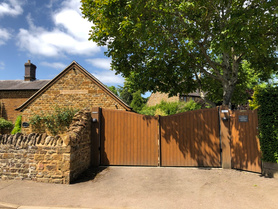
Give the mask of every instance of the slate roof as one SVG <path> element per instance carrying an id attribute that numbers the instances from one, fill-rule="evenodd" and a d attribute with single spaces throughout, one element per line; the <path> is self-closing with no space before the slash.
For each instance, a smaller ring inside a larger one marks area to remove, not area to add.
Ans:
<path id="1" fill-rule="evenodd" d="M 47 84 L 51 80 L 39 80 L 31 81 L 13 80 L 0 80 L 0 91 L 3 90 L 38 90 L 40 89 Z"/>

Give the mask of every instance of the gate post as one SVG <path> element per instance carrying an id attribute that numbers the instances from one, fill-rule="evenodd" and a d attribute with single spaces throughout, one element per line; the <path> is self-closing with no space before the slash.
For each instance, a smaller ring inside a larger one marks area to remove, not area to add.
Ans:
<path id="1" fill-rule="evenodd" d="M 220 133 L 221 151 L 222 161 L 221 159 L 222 164 L 222 168 L 227 169 L 231 169 L 231 142 L 230 123 L 230 112 L 229 108 L 224 106 L 220 106 L 219 111 L 220 109 L 219 117 L 220 115 Z"/>
<path id="2" fill-rule="evenodd" d="M 91 165 L 94 166 L 99 166 L 100 164 L 100 128 L 100 124 L 101 108 L 97 107 L 93 107 L 91 110 L 92 124 L 91 129 Z"/>

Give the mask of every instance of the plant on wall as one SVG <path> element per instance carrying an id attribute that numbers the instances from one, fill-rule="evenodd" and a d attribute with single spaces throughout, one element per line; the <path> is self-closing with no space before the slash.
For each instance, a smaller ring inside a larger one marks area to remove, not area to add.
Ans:
<path id="1" fill-rule="evenodd" d="M 21 131 L 21 125 L 22 117 L 20 114 L 16 119 L 14 127 L 11 133 L 12 134 L 20 133 Z"/>
<path id="2" fill-rule="evenodd" d="M 63 133 L 68 128 L 71 123 L 72 119 L 74 116 L 78 111 L 78 109 L 68 108 L 63 108 L 56 106 L 53 113 L 49 114 L 42 112 L 41 115 L 34 115 L 30 118 L 30 122 L 32 129 L 32 131 L 39 133 L 43 133 L 47 131 L 52 135 L 56 135 L 60 133 Z"/>
<path id="3" fill-rule="evenodd" d="M 0 118 L 0 133 L 2 133 L 2 131 L 12 129 L 13 127 L 13 123 L 10 121 L 3 119 L 5 118 Z"/>

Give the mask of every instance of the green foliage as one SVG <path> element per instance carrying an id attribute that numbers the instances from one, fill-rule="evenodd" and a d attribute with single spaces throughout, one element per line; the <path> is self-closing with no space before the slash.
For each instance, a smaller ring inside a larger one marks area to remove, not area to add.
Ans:
<path id="1" fill-rule="evenodd" d="M 133 77 L 131 73 L 130 76 L 126 78 L 125 79 L 124 86 L 119 86 L 118 90 L 119 92 L 119 96 L 126 104 L 131 105 L 133 98 L 133 94 L 137 92 L 138 91 L 137 87 L 135 83 L 134 77 Z"/>
<path id="2" fill-rule="evenodd" d="M 8 130 L 13 128 L 13 123 L 10 121 L 5 120 L 4 118 L 0 118 L 0 131 L 2 132 L 4 130 Z"/>
<path id="3" fill-rule="evenodd" d="M 117 96 L 119 96 L 118 91 L 118 89 L 114 86 L 109 86 L 108 88 Z"/>
<path id="4" fill-rule="evenodd" d="M 76 109 L 55 107 L 54 112 L 51 114 L 46 114 L 42 112 L 42 114 L 40 115 L 33 115 L 30 119 L 30 124 L 32 125 L 32 129 L 34 132 L 43 133 L 47 131 L 45 130 L 49 131 L 49 133 L 53 135 L 57 135 L 59 133 L 63 133 L 68 128 L 71 123 L 73 116 L 79 111 Z"/>
<path id="5" fill-rule="evenodd" d="M 126 86 L 122 87 L 120 85 L 119 90 L 119 96 L 126 104 L 130 105 L 132 101 L 133 97 L 131 92 L 130 92 Z"/>
<path id="6" fill-rule="evenodd" d="M 131 77 L 137 90 L 166 92 L 172 95 L 190 93 L 200 89 L 205 92 L 215 92 L 209 95 L 216 101 L 221 101 L 228 106 L 232 100 L 239 102 L 246 101 L 246 89 L 252 81 L 245 82 L 253 74 L 255 79 L 259 78 L 265 80 L 270 76 L 272 72 L 278 71 L 276 46 L 278 45 L 277 33 L 278 23 L 276 1 L 246 0 L 235 1 L 213 0 L 204 0 L 185 1 L 167 0 L 163 1 L 151 0 L 147 1 L 141 0 L 134 1 L 124 0 L 81 0 L 83 16 L 93 23 L 90 39 L 102 46 L 107 46 L 106 55 L 112 58 L 111 68 L 125 77 Z M 251 72 L 245 73 L 244 68 L 253 69 L 255 73 Z M 244 60 L 250 64 L 246 67 Z"/>
<path id="7" fill-rule="evenodd" d="M 133 110 L 137 112 L 141 110 L 145 104 L 147 100 L 148 99 L 146 99 L 141 96 L 141 92 L 139 91 L 135 91 L 137 92 L 133 93 L 132 97 L 133 95 L 133 97 L 132 101 L 130 105 L 133 109 Z"/>
<path id="8" fill-rule="evenodd" d="M 277 109 L 278 103 L 278 87 L 273 87 L 269 86 L 265 88 L 258 88 L 256 96 L 257 103 L 259 107 L 258 109 L 259 125 L 259 133 L 260 143 L 262 154 L 262 160 L 269 162 L 274 162 L 278 163 L 278 107 Z"/>
<path id="9" fill-rule="evenodd" d="M 144 106 L 140 112 L 140 114 L 149 115 L 153 115 L 151 116 L 158 115 L 164 116 L 176 114 L 178 113 L 190 111 L 194 110 L 201 109 L 201 105 L 192 100 L 188 101 L 190 102 L 169 102 L 161 101 L 161 103 L 157 105 L 149 107 L 145 106 Z"/>
<path id="10" fill-rule="evenodd" d="M 22 117 L 20 114 L 16 119 L 14 127 L 11 133 L 12 134 L 20 133 L 21 131 L 21 127 Z"/>

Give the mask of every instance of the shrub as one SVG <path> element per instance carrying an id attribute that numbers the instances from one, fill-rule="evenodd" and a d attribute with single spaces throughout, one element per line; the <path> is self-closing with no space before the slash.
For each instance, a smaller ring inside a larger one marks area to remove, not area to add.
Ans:
<path id="1" fill-rule="evenodd" d="M 68 128 L 71 123 L 72 119 L 74 116 L 78 111 L 77 109 L 55 107 L 54 112 L 51 114 L 46 114 L 42 112 L 42 114 L 40 115 L 34 115 L 34 116 L 30 118 L 30 123 L 32 126 L 32 131 L 40 133 L 46 132 L 46 130 L 50 132 L 49 133 L 53 135 L 57 135 L 59 133 L 63 133 Z"/>
<path id="2" fill-rule="evenodd" d="M 260 143 L 262 154 L 262 160 L 269 162 L 274 162 L 278 163 L 278 110 L 277 105 L 278 107 L 278 87 L 272 87 L 268 86 L 270 87 L 262 88 L 258 89 L 258 92 L 256 96 L 257 100 L 258 107 L 259 127 L 259 135 Z"/>
<path id="3" fill-rule="evenodd" d="M 5 120 L 4 118 L 0 118 L 0 131 L 1 133 L 5 131 L 9 130 L 13 128 L 13 123 L 10 121 Z"/>
<path id="4" fill-rule="evenodd" d="M 21 131 L 21 127 L 22 117 L 20 114 L 16 119 L 14 127 L 11 133 L 12 134 L 20 133 Z"/>
<path id="5" fill-rule="evenodd" d="M 177 113 L 185 112 L 194 110 L 201 109 L 202 105 L 198 103 L 193 100 L 191 100 L 185 103 L 181 103 L 181 104 L 178 109 Z"/>
<path id="6" fill-rule="evenodd" d="M 201 109 L 201 104 L 194 102 L 196 101 L 191 100 L 188 102 L 169 102 L 161 101 L 161 103 L 154 106 L 149 107 L 145 106 L 142 109 L 139 113 L 141 114 L 148 115 L 159 115 L 164 116 L 171 115 L 183 112 L 199 109 Z"/>

